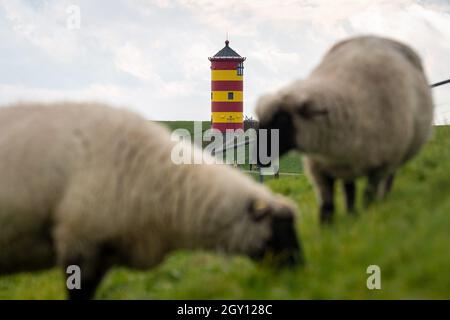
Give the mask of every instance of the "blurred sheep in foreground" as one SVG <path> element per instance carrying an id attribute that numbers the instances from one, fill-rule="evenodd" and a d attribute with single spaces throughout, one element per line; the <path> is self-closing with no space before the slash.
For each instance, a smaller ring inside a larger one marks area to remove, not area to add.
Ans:
<path id="1" fill-rule="evenodd" d="M 295 230 L 295 207 L 287 199 L 277 196 L 248 177 L 229 167 L 217 165 L 176 165 L 171 160 L 171 152 L 175 144 L 165 128 L 126 111 L 93 104 L 60 104 L 48 105 L 27 104 L 0 108 L 0 274 L 49 268 L 57 264 L 65 269 L 73 264 L 81 267 L 81 290 L 68 290 L 71 299 L 91 298 L 103 276 L 111 266 L 120 265 L 143 269 L 155 266 L 171 251 L 179 249 L 193 249 L 216 250 L 226 253 L 244 254 L 256 259 L 263 259 L 269 255 L 275 263 L 292 265 L 302 262 L 302 254 Z"/>

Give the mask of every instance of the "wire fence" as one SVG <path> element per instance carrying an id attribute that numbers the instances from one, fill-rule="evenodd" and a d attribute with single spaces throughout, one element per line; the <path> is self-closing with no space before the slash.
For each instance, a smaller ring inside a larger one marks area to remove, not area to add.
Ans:
<path id="1" fill-rule="evenodd" d="M 450 123 L 450 110 L 446 110 L 439 112 L 441 113 L 435 116 L 434 125 L 449 125 Z M 446 79 L 446 80 L 441 81 L 431 84 L 430 83 L 430 88 L 434 88 L 439 87 L 443 85 L 448 84 L 450 83 L 450 79 Z M 440 107 L 444 105 L 450 105 L 450 102 L 445 102 L 434 106 L 436 107 Z"/>

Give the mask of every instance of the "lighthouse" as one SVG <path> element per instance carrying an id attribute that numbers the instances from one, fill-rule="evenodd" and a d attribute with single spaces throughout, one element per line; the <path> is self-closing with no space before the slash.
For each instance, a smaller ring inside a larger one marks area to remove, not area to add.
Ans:
<path id="1" fill-rule="evenodd" d="M 218 52 L 212 57 L 208 58 L 211 63 L 211 127 L 224 133 L 229 129 L 243 129 L 243 74 L 244 68 L 243 63 L 246 58 L 241 56 L 229 46 L 228 38 L 225 42 L 225 47 Z"/>

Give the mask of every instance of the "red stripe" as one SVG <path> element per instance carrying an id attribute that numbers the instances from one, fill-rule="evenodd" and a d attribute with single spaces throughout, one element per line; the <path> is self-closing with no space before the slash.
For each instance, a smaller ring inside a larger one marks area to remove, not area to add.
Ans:
<path id="1" fill-rule="evenodd" d="M 239 61 L 234 60 L 226 60 L 224 61 L 212 61 L 211 65 L 211 69 L 214 70 L 232 70 L 236 69 L 238 64 L 239 64 Z"/>
<path id="2" fill-rule="evenodd" d="M 211 84 L 211 90 L 214 91 L 243 91 L 243 81 L 212 81 Z"/>
<path id="3" fill-rule="evenodd" d="M 212 102 L 211 105 L 211 111 L 214 112 L 243 112 L 243 102 Z"/>
<path id="4" fill-rule="evenodd" d="M 235 130 L 240 129 L 244 130 L 243 123 L 213 123 L 212 126 L 213 129 L 217 129 L 222 132 L 226 132 L 227 129 L 231 129 Z"/>

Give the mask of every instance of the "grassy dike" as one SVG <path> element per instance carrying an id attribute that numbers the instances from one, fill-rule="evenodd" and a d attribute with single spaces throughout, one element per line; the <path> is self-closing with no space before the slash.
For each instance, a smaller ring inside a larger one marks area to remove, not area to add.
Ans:
<path id="1" fill-rule="evenodd" d="M 421 154 L 399 171 L 392 193 L 386 201 L 374 205 L 366 211 L 360 206 L 357 218 L 348 217 L 344 213 L 341 192 L 338 192 L 338 212 L 334 226 L 322 228 L 318 225 L 317 206 L 312 188 L 304 176 L 283 176 L 278 180 L 269 180 L 265 182 L 270 188 L 293 199 L 299 206 L 298 230 L 301 235 L 308 262 L 306 268 L 291 270 L 273 270 L 263 265 L 256 264 L 244 257 L 226 257 L 204 252 L 176 252 L 168 257 L 164 263 L 151 271 L 139 272 L 121 268 L 114 269 L 108 274 L 97 293 L 97 299 L 161 299 L 232 298 L 315 299 L 340 298 L 348 299 L 363 298 L 375 299 L 384 298 L 450 298 L 450 127 L 437 127 L 431 140 Z M 54 270 L 0 277 L 0 299 L 65 299 L 63 275 L 60 270 Z M 366 268 L 374 264 L 381 268 L 381 290 L 368 290 L 366 286 Z M 281 166 L 282 171 L 298 170 L 299 155 L 292 152 Z M 172 128 L 177 126 L 186 127 L 186 123 L 169 123 Z M 365 184 L 361 180 L 359 189 Z"/>

